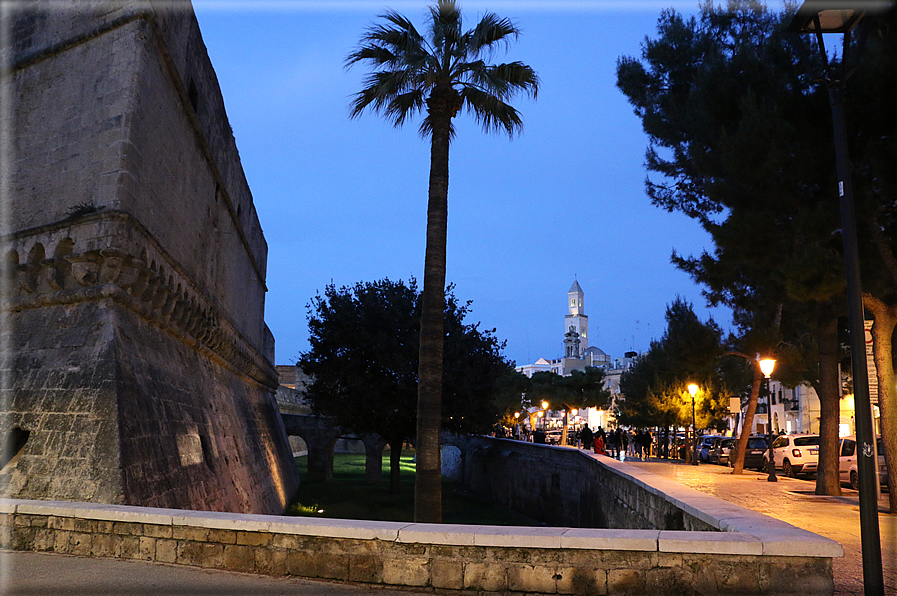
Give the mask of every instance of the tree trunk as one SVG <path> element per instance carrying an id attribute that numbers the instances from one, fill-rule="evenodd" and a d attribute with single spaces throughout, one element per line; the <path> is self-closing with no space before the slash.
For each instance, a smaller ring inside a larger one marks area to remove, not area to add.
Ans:
<path id="1" fill-rule="evenodd" d="M 733 474 L 743 474 L 745 454 L 759 399 L 759 393 L 764 377 L 758 363 L 751 360 L 754 373 L 749 401 L 743 422 L 743 428 L 737 444 L 737 448 L 736 452 L 737 456 L 733 464 Z"/>
<path id="2" fill-rule="evenodd" d="M 371 433 L 364 435 L 361 439 L 364 445 L 366 458 L 365 463 L 365 484 L 377 484 L 381 481 L 382 475 L 382 456 L 386 441 L 382 439 L 379 435 Z"/>
<path id="3" fill-rule="evenodd" d="M 443 368 L 447 208 L 449 151 L 451 112 L 445 112 L 446 92 L 438 93 L 436 89 L 428 101 L 432 130 L 426 248 L 421 320 L 416 444 L 416 466 L 414 512 L 414 522 L 442 523 L 441 493 L 441 460 L 440 447 Z"/>
<path id="4" fill-rule="evenodd" d="M 816 388 L 820 403 L 820 444 L 815 494 L 837 496 L 841 494 L 839 471 L 839 433 L 840 413 L 839 370 L 837 326 L 837 318 L 831 317 L 818 323 L 816 334 L 819 357 L 819 384 Z"/>
<path id="5" fill-rule="evenodd" d="M 404 439 L 393 439 L 388 443 L 390 447 L 390 470 L 389 493 L 395 495 L 400 494 L 400 466 L 402 447 L 404 443 Z"/>
<path id="6" fill-rule="evenodd" d="M 895 379 L 892 354 L 894 329 L 897 324 L 897 306 L 888 306 L 878 299 L 866 294 L 864 298 L 864 307 L 873 314 L 875 322 L 872 328 L 873 352 L 878 377 L 878 402 L 881 418 L 881 435 L 884 446 L 884 456 L 888 471 L 897 470 L 897 403 L 895 403 Z M 890 513 L 897 513 L 897 473 L 891 472 L 888 476 L 888 496 Z"/>

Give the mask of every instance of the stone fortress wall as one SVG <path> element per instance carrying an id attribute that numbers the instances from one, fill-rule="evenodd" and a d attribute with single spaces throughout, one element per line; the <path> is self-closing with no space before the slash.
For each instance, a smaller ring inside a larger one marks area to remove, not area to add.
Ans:
<path id="1" fill-rule="evenodd" d="M 81 0 L 64 3 L 17 3 L 10 12 L 12 45 L 0 48 L 10 72 L 2 81 L 12 105 L 3 114 L 11 166 L 3 241 L 4 381 L 0 431 L 4 439 L 0 488 L 7 496 L 235 512 L 280 513 L 299 482 L 274 396 L 277 386 L 273 339 L 264 322 L 266 246 L 229 124 L 218 84 L 189 3 Z"/>

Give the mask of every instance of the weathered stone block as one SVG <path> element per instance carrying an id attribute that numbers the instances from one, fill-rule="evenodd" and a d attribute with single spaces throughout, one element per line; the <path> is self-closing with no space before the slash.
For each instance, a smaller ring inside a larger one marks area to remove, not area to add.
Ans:
<path id="1" fill-rule="evenodd" d="M 465 584 L 464 563 L 459 560 L 449 560 L 442 558 L 435 558 L 430 561 L 430 568 L 431 584 L 434 588 L 438 588 L 460 590 L 466 587 Z"/>
<path id="2" fill-rule="evenodd" d="M 267 548 L 264 549 L 260 548 L 254 550 L 255 562 L 255 567 L 258 573 L 278 577 L 287 575 L 287 551 L 281 549 Z"/>
<path id="3" fill-rule="evenodd" d="M 245 546 L 228 544 L 224 546 L 224 566 L 228 571 L 247 572 L 251 572 L 255 571 L 255 549 L 249 546 Z"/>
<path id="4" fill-rule="evenodd" d="M 121 553 L 122 536 L 114 534 L 96 534 L 92 536 L 91 552 L 92 556 L 103 557 L 119 557 Z"/>
<path id="5" fill-rule="evenodd" d="M 143 524 L 143 535 L 147 537 L 158 538 L 172 538 L 173 534 L 173 527 L 153 524 Z"/>
<path id="6" fill-rule="evenodd" d="M 179 540 L 183 540 L 200 542 L 204 542 L 208 541 L 209 534 L 209 530 L 210 529 L 186 526 L 173 526 L 172 531 L 172 538 Z"/>
<path id="7" fill-rule="evenodd" d="M 349 554 L 349 581 L 377 584 L 382 582 L 383 572 L 383 560 L 381 555 L 363 554 Z"/>
<path id="8" fill-rule="evenodd" d="M 155 561 L 167 563 L 173 563 L 177 562 L 178 546 L 179 545 L 178 541 L 169 539 L 156 539 L 155 554 Z"/>
<path id="9" fill-rule="evenodd" d="M 271 545 L 275 548 L 290 550 L 297 550 L 304 547 L 303 541 L 301 537 L 295 535 L 283 534 L 273 534 Z"/>
<path id="10" fill-rule="evenodd" d="M 83 556 L 90 556 L 92 553 L 92 533 L 72 532 L 69 538 L 68 553 L 72 555 Z"/>
<path id="11" fill-rule="evenodd" d="M 222 569 L 225 568 L 224 545 L 209 543 L 189 541 L 179 542 L 177 553 L 177 564 L 190 565 L 208 568 Z"/>
<path id="12" fill-rule="evenodd" d="M 143 535 L 143 525 L 139 523 L 119 522 L 115 522 L 112 529 L 112 533 L 121 535 L 138 536 Z"/>
<path id="13" fill-rule="evenodd" d="M 636 569 L 611 569 L 607 571 L 607 590 L 609 594 L 624 596 L 639 596 L 646 594 L 645 587 L 645 575 L 644 570 Z"/>
<path id="14" fill-rule="evenodd" d="M 302 551 L 292 551 L 287 553 L 286 558 L 286 569 L 288 574 L 294 576 L 312 578 L 319 577 L 317 567 L 317 553 Z"/>
<path id="15" fill-rule="evenodd" d="M 555 567 L 550 567 L 538 565 L 510 565 L 507 570 L 508 576 L 508 588 L 513 591 L 543 593 L 557 593 L 557 582 L 559 577 Z"/>
<path id="16" fill-rule="evenodd" d="M 558 581 L 557 588 L 559 594 L 573 594 L 585 596 L 602 596 L 607 594 L 607 571 L 602 569 L 594 569 L 586 567 L 576 567 L 574 568 L 568 568 L 562 571 L 562 579 Z"/>
<path id="17" fill-rule="evenodd" d="M 509 583 L 508 572 L 504 565 L 499 565 L 488 563 L 468 562 L 464 564 L 463 577 L 463 587 L 466 589 L 472 589 L 490 591 L 499 591 L 508 589 Z"/>
<path id="18" fill-rule="evenodd" d="M 390 558 L 385 558 L 383 562 L 383 580 L 386 584 L 403 586 L 424 586 L 429 584 L 429 559 L 421 557 L 408 557 L 400 559 Z"/>
<path id="19" fill-rule="evenodd" d="M 208 535 L 208 541 L 224 544 L 236 544 L 237 536 L 237 532 L 232 530 L 210 529 Z"/>
<path id="20" fill-rule="evenodd" d="M 148 561 L 153 561 L 156 557 L 156 539 L 151 537 L 141 536 L 139 539 L 138 553 L 137 558 Z"/>
<path id="21" fill-rule="evenodd" d="M 272 534 L 265 532 L 248 532 L 238 531 L 236 535 L 236 544 L 254 546 L 266 546 L 272 543 Z"/>

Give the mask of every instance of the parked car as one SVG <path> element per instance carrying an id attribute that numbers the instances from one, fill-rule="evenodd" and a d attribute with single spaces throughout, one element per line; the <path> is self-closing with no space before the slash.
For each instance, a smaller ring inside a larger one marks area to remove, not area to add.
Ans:
<path id="1" fill-rule="evenodd" d="M 737 442 L 737 438 L 731 437 L 722 437 L 715 441 L 709 453 L 709 462 L 722 465 L 727 465 L 729 460 L 729 455 L 732 445 Z"/>
<path id="2" fill-rule="evenodd" d="M 775 438 L 773 445 L 773 452 L 776 468 L 781 470 L 785 476 L 794 477 L 800 474 L 812 474 L 817 471 L 820 437 L 816 435 L 782 435 Z"/>
<path id="3" fill-rule="evenodd" d="M 841 483 L 848 483 L 853 490 L 858 490 L 858 464 L 857 443 L 855 435 L 850 435 L 842 438 L 840 442 L 840 455 L 839 474 Z M 888 473 L 884 457 L 882 437 L 878 436 L 877 440 L 878 459 L 880 482 L 884 486 L 887 482 Z"/>
<path id="4" fill-rule="evenodd" d="M 561 441 L 562 437 L 562 431 L 558 430 L 545 430 L 546 440 L 546 444 L 559 445 Z"/>
<path id="5" fill-rule="evenodd" d="M 753 435 L 748 438 L 744 461 L 744 468 L 756 469 L 763 472 L 766 468 L 766 453 L 768 448 L 767 437 L 764 435 Z M 730 448 L 728 463 L 729 467 L 734 467 L 734 463 L 737 453 L 738 441 L 736 440 Z"/>
<path id="6" fill-rule="evenodd" d="M 709 457 L 710 451 L 716 441 L 721 439 L 724 437 L 717 435 L 702 436 L 698 448 L 699 462 L 708 462 L 710 461 Z"/>

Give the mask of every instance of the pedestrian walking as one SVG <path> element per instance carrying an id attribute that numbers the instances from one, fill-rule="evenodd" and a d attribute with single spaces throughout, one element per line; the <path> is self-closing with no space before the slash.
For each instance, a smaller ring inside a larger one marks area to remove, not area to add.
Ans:
<path id="1" fill-rule="evenodd" d="M 628 451 L 629 446 L 629 442 L 628 431 L 622 429 L 618 429 L 619 433 L 620 445 L 620 454 L 619 458 L 621 462 L 625 460 L 625 455 Z"/>
<path id="2" fill-rule="evenodd" d="M 606 448 L 609 456 L 611 457 L 616 458 L 617 442 L 617 437 L 616 430 L 612 430 L 607 433 L 606 438 Z"/>
<path id="3" fill-rule="evenodd" d="M 585 449 L 593 448 L 593 442 L 594 436 L 592 430 L 586 425 L 581 432 L 582 447 Z"/>

